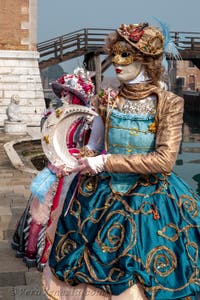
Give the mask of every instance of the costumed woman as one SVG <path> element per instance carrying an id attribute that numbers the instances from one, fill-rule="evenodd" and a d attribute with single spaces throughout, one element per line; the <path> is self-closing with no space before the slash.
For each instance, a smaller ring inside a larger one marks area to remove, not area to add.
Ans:
<path id="1" fill-rule="evenodd" d="M 159 86 L 159 82 L 162 77 L 162 60 L 168 45 L 167 37 L 164 30 L 145 23 L 122 25 L 113 33 L 108 36 L 106 48 L 111 56 L 116 75 L 121 84 L 118 91 L 105 90 L 99 99 L 99 112 L 105 124 L 105 147 L 107 152 L 98 156 L 79 159 L 77 167 L 71 171 L 80 173 L 74 177 L 68 192 L 58 224 L 48 263 L 43 272 L 43 287 L 49 299 L 80 299 L 118 299 L 122 300 L 157 299 L 195 299 L 200 291 L 200 199 L 190 187 L 172 171 L 177 157 L 182 136 L 183 99 Z"/>
<path id="2" fill-rule="evenodd" d="M 49 162 L 47 167 L 44 168 L 33 180 L 30 187 L 31 194 L 26 207 L 19 221 L 11 243 L 12 247 L 16 250 L 16 257 L 22 257 L 28 268 L 36 266 L 38 270 L 42 271 L 48 258 L 50 250 L 50 246 L 53 240 L 58 216 L 61 211 L 68 188 L 75 174 L 66 176 L 52 164 Z M 81 68 L 76 68 L 73 74 L 68 74 L 64 75 L 56 81 L 52 83 L 52 88 L 54 92 L 63 103 L 62 109 L 66 108 L 71 104 L 82 106 L 90 107 L 90 98 L 94 93 L 94 86 L 88 72 Z M 72 155 L 76 155 L 83 146 L 88 143 L 89 135 L 90 137 L 91 127 L 87 119 L 83 116 L 78 119 L 73 123 L 66 137 L 62 136 L 64 141 L 66 138 L 66 146 Z M 90 141 L 91 145 L 87 154 L 93 153 L 93 145 L 97 142 L 91 137 Z M 53 111 L 48 110 L 42 122 L 43 126 Z M 55 112 L 57 115 L 62 108 L 57 108 Z M 94 120 L 93 127 L 96 121 Z M 102 139 L 102 145 L 104 144 Z M 99 117 L 94 118 L 98 119 Z"/>

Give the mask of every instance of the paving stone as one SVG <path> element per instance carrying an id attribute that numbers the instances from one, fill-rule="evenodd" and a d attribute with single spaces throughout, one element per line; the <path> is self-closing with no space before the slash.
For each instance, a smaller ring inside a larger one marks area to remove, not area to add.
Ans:
<path id="1" fill-rule="evenodd" d="M 45 296 L 41 286 L 18 286 L 14 288 L 15 300 L 45 300 L 47 299 L 46 296 Z"/>
<path id="2" fill-rule="evenodd" d="M 26 273 L 25 271 L 25 277 L 26 283 L 27 285 L 31 285 L 34 286 L 32 285 L 40 286 L 42 281 L 42 273 L 38 271 L 34 268 L 31 268 L 33 269 L 29 269 Z"/>
<path id="3" fill-rule="evenodd" d="M 12 239 L 12 237 L 16 229 L 18 221 L 20 218 L 23 212 L 23 211 L 22 209 L 21 214 L 20 214 L 12 218 L 11 222 L 7 225 L 4 223 L 5 224 L 0 224 L 0 226 L 2 226 L 1 230 L 0 228 L 0 233 L 2 233 L 2 240 L 8 240 Z"/>
<path id="4" fill-rule="evenodd" d="M 14 168 L 7 155 L 4 148 L 4 144 L 11 141 L 16 140 L 16 135 L 6 135 L 0 128 L 0 300 L 44 300 L 48 299 L 44 296 L 41 285 L 41 273 L 34 269 L 28 269 L 20 258 L 16 258 L 16 253 L 12 248 L 11 250 L 10 242 L 18 221 L 27 203 L 30 193 L 30 189 L 29 189 L 31 181 L 35 175 L 30 173 L 24 172 L 15 168 Z M 18 136 L 19 140 L 22 137 Z"/>
<path id="5" fill-rule="evenodd" d="M 0 193 L 0 207 L 3 206 L 7 207 L 11 207 L 12 199 L 7 197 L 5 197 L 7 196 L 3 194 L 2 196 Z"/>
<path id="6" fill-rule="evenodd" d="M 0 232 L 3 231 L 9 230 L 10 229 L 14 229 L 16 226 L 16 219 L 18 219 L 18 215 L 17 218 L 15 215 L 14 218 L 11 214 L 11 216 L 0 216 Z"/>
<path id="7" fill-rule="evenodd" d="M 6 249 L 10 248 L 10 241 L 8 240 L 3 240 L 5 241 L 0 241 L 0 251 L 2 249 Z"/>
<path id="8" fill-rule="evenodd" d="M 13 184 L 13 189 L 14 193 L 18 194 L 19 193 L 23 193 L 21 192 L 25 191 L 25 189 L 24 185 L 18 185 L 14 186 Z"/>
<path id="9" fill-rule="evenodd" d="M 8 178 L 12 177 L 13 179 L 14 173 L 15 172 L 9 171 L 6 167 L 6 169 L 1 168 L 1 172 L 3 172 L 0 174 L 0 178 Z M 6 173 L 5 175 L 4 173 L 5 171 Z"/>
<path id="10" fill-rule="evenodd" d="M 16 286 L 21 285 L 25 285 L 25 272 L 21 271 L 18 271 L 14 272 L 8 272 L 0 273 L 0 287 L 8 286 L 12 286 L 14 285 Z"/>
<path id="11" fill-rule="evenodd" d="M 9 207 L 1 206 L 0 207 L 0 216 L 6 216 L 10 215 L 11 217 L 12 213 L 12 212 L 10 208 Z"/>
<path id="12" fill-rule="evenodd" d="M 3 240 L 11 240 L 15 231 L 16 225 L 15 227 L 6 229 L 5 231 L 4 229 L 2 236 L 3 236 Z"/>
<path id="13" fill-rule="evenodd" d="M 8 243 L 6 248 L 0 248 L 0 266 L 1 266 L 0 270 L 0 274 L 7 274 L 6 276 L 12 273 L 16 273 L 16 276 L 18 272 L 22 272 L 23 273 L 27 272 L 28 269 L 27 268 L 23 262 L 21 258 L 16 258 L 16 254 L 14 250 L 12 249 L 11 248 L 10 243 Z M 1 279 L 0 282 L 1 284 Z M 2 287 L 2 284 L 1 285 Z"/>
<path id="14" fill-rule="evenodd" d="M 17 205 L 16 202 L 14 206 L 11 205 L 10 207 L 12 212 L 12 216 L 14 219 L 19 218 L 20 215 L 21 217 L 22 211 L 23 213 L 25 206 L 26 208 L 27 201 L 25 201 L 22 203 L 21 201 L 20 205 Z"/>
<path id="15" fill-rule="evenodd" d="M 6 191 L 11 192 L 15 191 L 13 190 L 13 186 L 11 185 L 2 185 L 4 186 L 0 186 L 0 193 L 5 193 Z"/>
<path id="16" fill-rule="evenodd" d="M 0 287 L 0 300 L 15 300 L 15 292 L 14 287 L 11 287 L 7 286 L 5 287 Z"/>

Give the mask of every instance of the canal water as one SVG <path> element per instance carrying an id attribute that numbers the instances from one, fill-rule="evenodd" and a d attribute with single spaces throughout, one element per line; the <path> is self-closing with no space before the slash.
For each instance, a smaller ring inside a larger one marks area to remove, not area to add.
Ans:
<path id="1" fill-rule="evenodd" d="M 186 112 L 184 114 L 183 137 L 181 145 L 179 154 L 174 168 L 174 171 L 185 181 L 200 195 L 200 114 L 193 114 Z"/>

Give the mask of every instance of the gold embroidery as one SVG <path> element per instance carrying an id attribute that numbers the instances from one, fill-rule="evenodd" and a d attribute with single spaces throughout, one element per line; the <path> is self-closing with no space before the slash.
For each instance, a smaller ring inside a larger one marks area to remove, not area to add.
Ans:
<path id="1" fill-rule="evenodd" d="M 149 127 L 149 131 L 152 133 L 156 133 L 157 129 L 156 123 L 155 122 L 151 123 L 148 127 Z"/>
<path id="2" fill-rule="evenodd" d="M 55 113 L 56 111 L 56 117 L 59 118 L 63 112 L 63 110 L 58 108 L 59 109 L 56 109 Z"/>
<path id="3" fill-rule="evenodd" d="M 142 146 L 138 146 L 131 144 L 127 145 L 127 146 L 123 144 L 110 144 L 108 145 L 115 148 L 116 147 L 126 149 L 130 149 L 128 150 L 129 152 L 132 151 L 134 149 L 146 150 L 147 149 L 152 149 L 156 148 L 152 146 L 153 147 L 147 146 L 149 147 Z"/>
<path id="4" fill-rule="evenodd" d="M 84 196 L 89 197 L 95 192 L 97 187 L 98 181 L 98 176 L 90 176 L 82 175 L 81 178 L 78 190 L 79 193 Z"/>
<path id="5" fill-rule="evenodd" d="M 198 245 L 196 243 L 192 242 L 188 242 L 186 245 L 186 248 L 188 255 L 193 263 L 197 264 L 198 262 L 199 253 L 198 249 Z"/>
<path id="6" fill-rule="evenodd" d="M 177 260 L 176 256 L 172 250 L 171 250 L 165 246 L 159 246 L 152 249 L 147 256 L 146 263 L 146 269 L 149 274 L 151 272 L 156 273 L 160 276 L 165 277 L 172 273 L 176 268 L 177 266 Z M 152 268 L 151 266 L 152 264 Z"/>
<path id="7" fill-rule="evenodd" d="M 179 200 L 179 204 L 178 204 L 181 210 L 181 213 L 183 218 L 187 223 L 189 222 L 188 218 L 194 218 L 198 216 L 199 214 L 199 210 L 196 202 L 194 198 L 188 195 L 184 195 L 186 194 L 182 195 L 181 196 Z M 184 212 L 184 209 L 188 214 L 187 216 Z"/>
<path id="8" fill-rule="evenodd" d="M 142 133 L 146 133 L 144 134 L 150 133 L 154 133 L 156 132 L 152 130 L 155 129 L 155 125 L 154 124 L 156 123 L 153 123 L 149 125 L 149 129 L 147 130 L 142 130 L 135 127 L 128 128 L 126 127 L 117 126 L 109 125 L 109 128 L 113 128 L 118 129 L 126 130 L 130 131 L 130 134 L 136 134 L 136 137 L 140 132 Z"/>
<path id="9" fill-rule="evenodd" d="M 78 260 L 77 265 L 65 272 L 65 281 L 74 284 L 78 284 L 78 278 L 81 278 L 82 282 L 88 282 L 93 284 L 96 281 L 108 283 L 101 288 L 107 291 L 111 291 L 109 282 L 116 282 L 125 275 L 116 265 L 122 257 L 124 258 L 128 257 L 142 266 L 149 273 L 154 273 L 156 281 L 157 276 L 166 277 L 172 273 L 177 267 L 177 258 L 174 252 L 169 248 L 165 246 L 159 246 L 152 249 L 148 254 L 144 263 L 141 258 L 135 255 L 132 255 L 130 250 L 137 245 L 137 228 L 134 220 L 136 215 L 141 214 L 145 217 L 152 213 L 152 203 L 149 201 L 144 201 L 147 196 L 150 197 L 157 194 L 164 195 L 178 206 L 179 210 L 182 214 L 186 211 L 191 218 L 197 217 L 198 213 L 195 200 L 186 195 L 181 195 L 179 202 L 169 193 L 168 186 L 168 177 L 164 174 L 159 174 L 159 176 L 155 175 L 147 176 L 139 176 L 137 181 L 125 195 L 143 197 L 139 206 L 133 209 L 130 202 L 125 198 L 121 197 L 121 194 L 112 194 L 102 202 L 102 206 L 91 209 L 88 217 L 81 220 L 80 216 L 81 212 L 81 203 L 76 197 L 70 210 L 70 214 L 74 216 L 77 223 L 76 231 L 71 231 L 65 235 L 60 235 L 61 239 L 56 250 L 57 262 L 65 255 L 76 249 L 77 246 L 73 238 L 73 234 L 78 233 L 85 243 L 90 242 L 84 227 L 94 224 L 101 224 L 97 232 L 95 244 L 99 246 L 99 251 L 106 251 L 108 256 L 111 252 L 110 261 L 107 257 L 105 262 L 96 256 L 85 246 L 82 254 Z M 162 237 L 172 242 L 176 242 L 180 234 L 185 234 L 186 239 L 185 244 L 185 250 L 187 253 L 194 271 L 185 284 L 175 289 L 163 286 L 159 284 L 153 287 L 147 287 L 143 286 L 145 290 L 151 292 L 151 299 L 155 299 L 156 293 L 160 290 L 174 292 L 182 290 L 191 284 L 200 285 L 198 272 L 197 261 L 199 255 L 198 250 L 199 246 L 194 242 L 189 240 L 189 231 L 200 226 L 189 224 L 188 218 L 184 218 L 188 225 L 184 227 L 179 228 L 176 224 L 170 223 L 164 226 L 158 232 Z M 93 266 L 92 262 L 96 262 L 102 266 L 111 266 L 110 272 L 102 279 Z M 155 185 L 155 190 L 147 195 L 146 193 L 138 193 L 134 191 L 139 185 L 146 187 L 151 185 Z M 130 226 L 132 234 L 130 241 L 127 235 L 127 226 Z M 133 274 L 142 285 L 144 279 L 137 274 Z M 86 265 L 89 274 L 80 271 L 81 267 Z M 74 279 L 71 281 L 67 279 L 70 273 L 74 271 Z M 122 249 L 125 237 L 130 242 L 126 245 L 126 249 Z M 120 209 L 114 211 L 112 206 L 118 202 Z M 124 218 L 125 223 L 119 221 L 118 215 Z M 87 198 L 90 192 L 86 193 L 84 188 L 84 192 Z M 79 191 L 82 195 L 83 186 Z M 105 180 L 108 180 L 109 176 L 105 176 Z M 95 178 L 96 188 L 98 183 Z M 132 281 L 128 282 L 131 286 Z M 158 200 L 162 201 L 162 197 Z M 117 255 L 112 254 L 117 253 Z"/>
<path id="10" fill-rule="evenodd" d="M 90 277 L 94 279 L 94 280 L 98 280 L 100 282 L 107 282 L 105 281 L 114 282 L 118 282 L 120 278 L 120 277 L 124 276 L 124 273 L 120 268 L 114 267 L 110 270 L 107 277 L 103 278 L 99 278 L 98 274 L 96 274 L 96 273 L 90 262 L 90 257 L 87 246 L 84 250 L 84 260 L 86 264 L 88 270 L 90 274 Z"/>
<path id="11" fill-rule="evenodd" d="M 43 139 L 46 143 L 47 144 L 51 143 L 50 142 L 49 135 L 45 135 L 43 138 Z"/>
<path id="12" fill-rule="evenodd" d="M 76 242 L 75 242 L 68 238 L 68 237 L 71 233 L 75 233 L 77 231 L 69 231 L 66 235 L 62 236 L 62 238 L 60 239 L 58 244 L 56 248 L 56 254 L 55 258 L 57 262 L 61 260 L 66 254 L 72 252 L 77 246 Z"/>
<path id="13" fill-rule="evenodd" d="M 169 225 L 164 226 L 162 230 L 158 230 L 158 235 L 163 237 L 170 241 L 175 242 L 179 237 L 180 230 L 179 229 L 175 224 L 171 223 L 167 224 Z M 170 233 L 170 230 L 168 235 L 166 234 L 165 233 L 170 227 L 171 231 Z M 172 237 L 171 235 L 170 237 L 169 235 L 172 231 L 173 233 Z"/>

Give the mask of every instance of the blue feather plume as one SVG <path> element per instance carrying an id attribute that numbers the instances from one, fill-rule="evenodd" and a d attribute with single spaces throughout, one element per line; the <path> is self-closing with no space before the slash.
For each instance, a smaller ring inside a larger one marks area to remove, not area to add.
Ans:
<path id="1" fill-rule="evenodd" d="M 42 203 L 44 203 L 46 194 L 49 190 L 51 186 L 56 180 L 57 179 L 56 175 L 51 172 L 48 168 L 44 168 L 43 170 L 38 173 L 36 177 L 32 180 L 30 187 L 30 190 L 33 195 L 38 198 L 38 200 Z"/>
<path id="2" fill-rule="evenodd" d="M 157 22 L 158 23 L 161 30 L 164 36 L 164 53 L 168 55 L 170 59 L 181 60 L 181 56 L 178 50 L 178 48 L 172 40 L 171 38 L 169 26 L 168 24 L 162 21 L 157 18 L 154 17 L 154 18 Z"/>

